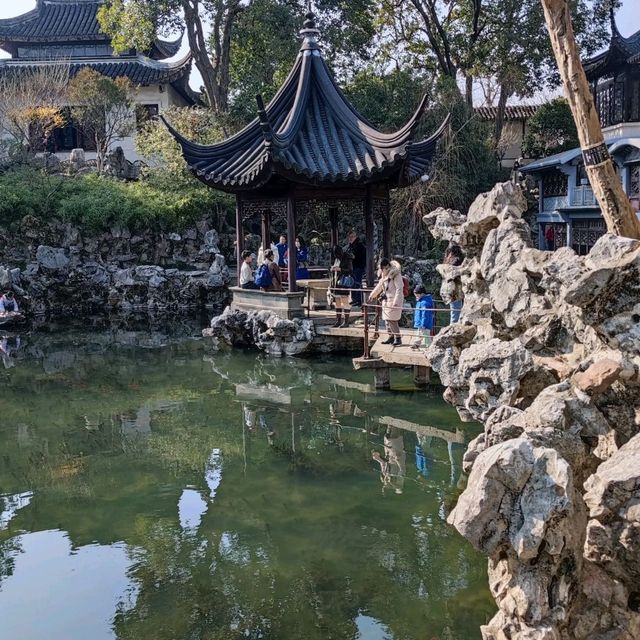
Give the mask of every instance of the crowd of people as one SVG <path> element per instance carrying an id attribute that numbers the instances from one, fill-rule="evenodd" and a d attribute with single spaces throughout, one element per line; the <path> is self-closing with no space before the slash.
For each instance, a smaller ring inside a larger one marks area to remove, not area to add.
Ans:
<path id="1" fill-rule="evenodd" d="M 361 307 L 363 300 L 363 283 L 367 262 L 367 249 L 354 228 L 348 232 L 346 244 L 332 247 L 327 296 L 329 305 L 335 309 L 335 328 L 349 327 L 353 307 Z M 401 266 L 397 261 L 383 258 L 378 263 L 377 283 L 369 293 L 369 303 L 379 308 L 388 333 L 382 344 L 402 345 L 400 322 L 406 306 L 405 299 L 411 293 L 408 279 L 402 275 Z M 286 236 L 282 235 L 277 243 L 266 249 L 260 248 L 255 273 L 253 269 L 254 255 L 249 251 L 242 252 L 242 264 L 239 284 L 241 288 L 268 291 L 282 291 L 286 281 L 289 256 L 289 248 Z M 416 332 L 413 348 L 428 347 L 435 330 L 436 312 L 434 297 L 421 284 L 413 289 L 416 302 L 413 325 Z M 309 278 L 309 252 L 304 239 L 298 236 L 295 240 L 296 262 L 296 279 L 303 280 Z M 459 267 L 466 257 L 460 246 L 452 243 L 445 251 L 444 263 Z M 459 322 L 463 302 L 461 298 L 450 301 L 450 323 Z"/>

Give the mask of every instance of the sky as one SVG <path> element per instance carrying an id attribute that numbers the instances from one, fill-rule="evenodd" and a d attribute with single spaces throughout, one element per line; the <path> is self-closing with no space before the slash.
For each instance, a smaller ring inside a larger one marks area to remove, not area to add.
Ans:
<path id="1" fill-rule="evenodd" d="M 617 14 L 617 21 L 618 27 L 623 36 L 628 36 L 640 30 L 640 0 L 623 0 L 622 5 Z M 13 17 L 24 13 L 35 7 L 36 0 L 0 0 L 0 19 L 3 18 Z M 195 70 L 191 79 L 191 85 L 198 90 L 201 84 L 201 79 Z M 188 48 L 185 42 L 181 51 L 176 57 L 177 58 L 185 54 Z M 4 52 L 0 51 L 0 58 L 8 56 Z"/>

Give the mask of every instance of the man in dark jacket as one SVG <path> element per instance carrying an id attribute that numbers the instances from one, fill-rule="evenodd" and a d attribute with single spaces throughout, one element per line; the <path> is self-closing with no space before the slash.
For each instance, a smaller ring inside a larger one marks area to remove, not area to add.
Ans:
<path id="1" fill-rule="evenodd" d="M 362 289 L 362 282 L 366 269 L 367 253 L 365 245 L 361 241 L 356 231 L 352 229 L 348 234 L 349 250 L 353 257 L 353 269 L 352 274 L 354 281 L 354 289 Z M 362 292 L 358 290 L 352 292 L 352 306 L 360 306 L 362 303 Z M 371 286 L 372 283 L 367 283 Z"/>

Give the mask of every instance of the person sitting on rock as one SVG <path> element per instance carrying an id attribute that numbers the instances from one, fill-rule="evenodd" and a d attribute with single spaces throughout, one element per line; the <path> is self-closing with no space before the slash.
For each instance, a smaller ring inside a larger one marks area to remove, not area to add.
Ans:
<path id="1" fill-rule="evenodd" d="M 19 307 L 16 299 L 13 292 L 9 290 L 0 298 L 0 315 L 4 315 L 15 314 L 19 313 Z"/>
<path id="2" fill-rule="evenodd" d="M 251 265 L 252 265 L 253 257 L 251 251 L 245 250 L 242 254 L 242 262 L 240 274 L 240 280 L 239 284 L 242 289 L 250 289 L 254 290 L 259 288 L 254 281 Z"/>

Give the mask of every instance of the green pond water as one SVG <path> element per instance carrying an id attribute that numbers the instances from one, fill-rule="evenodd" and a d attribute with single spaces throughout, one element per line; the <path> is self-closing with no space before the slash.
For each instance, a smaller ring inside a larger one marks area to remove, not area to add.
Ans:
<path id="1" fill-rule="evenodd" d="M 480 638 L 479 627 L 495 612 L 486 581 L 486 562 L 444 521 L 465 482 L 460 470 L 465 444 L 478 433 L 478 425 L 463 425 L 438 394 L 413 391 L 410 372 L 393 372 L 392 383 L 402 391 L 373 394 L 371 373 L 352 371 L 349 358 L 336 356 L 309 360 L 273 360 L 249 352 L 207 353 L 206 341 L 190 338 L 189 328 L 173 334 L 111 327 L 80 331 L 36 332 L 0 342 L 0 639 L 5 640 L 225 640 L 244 639 L 463 640 Z"/>

